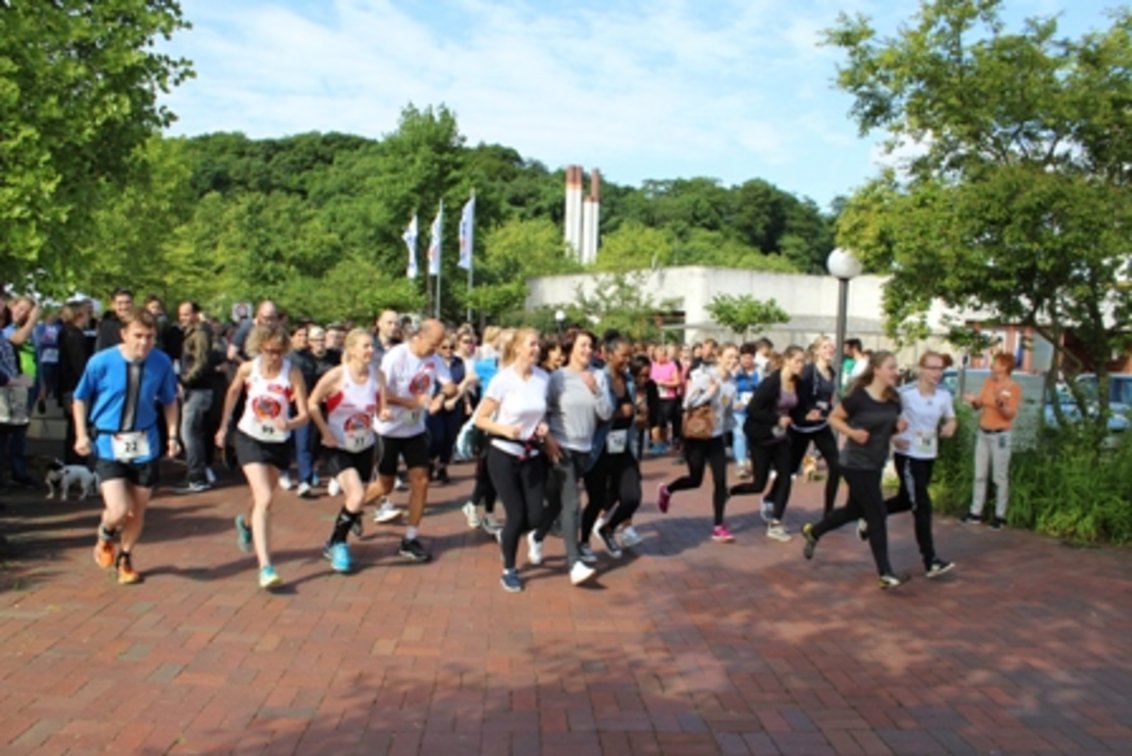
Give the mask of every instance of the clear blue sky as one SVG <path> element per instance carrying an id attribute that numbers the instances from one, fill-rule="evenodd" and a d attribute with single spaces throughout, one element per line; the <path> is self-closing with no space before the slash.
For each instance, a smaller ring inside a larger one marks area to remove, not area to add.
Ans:
<path id="1" fill-rule="evenodd" d="M 576 0 L 181 0 L 193 29 L 179 34 L 167 48 L 194 61 L 197 75 L 163 100 L 180 116 L 170 133 L 187 135 L 236 130 L 253 137 L 275 137 L 310 131 L 336 131 L 379 137 L 394 130 L 405 104 L 449 106 L 469 143 L 501 143 L 554 169 L 572 163 L 601 168 L 608 181 L 637 186 L 644 180 L 707 176 L 731 186 L 758 177 L 825 207 L 837 195 L 847 195 L 878 171 L 880 133 L 861 138 L 848 116 L 850 98 L 832 87 L 840 53 L 816 43 L 840 12 L 865 13 L 883 33 L 914 16 L 916 0 Z M 1058 15 L 1062 34 L 1072 37 L 1110 26 L 1104 10 L 1120 4 L 1101 0 L 1007 0 L 1005 17 L 1015 30 L 1023 17 Z"/>

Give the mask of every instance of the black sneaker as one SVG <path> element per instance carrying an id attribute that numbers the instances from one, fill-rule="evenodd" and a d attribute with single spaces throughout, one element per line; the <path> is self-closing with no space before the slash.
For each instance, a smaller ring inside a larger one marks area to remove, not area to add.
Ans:
<path id="1" fill-rule="evenodd" d="M 818 541 L 813 532 L 813 525 L 810 523 L 806 523 L 802 526 L 801 533 L 804 540 L 803 554 L 806 560 L 812 560 Z"/>
<path id="2" fill-rule="evenodd" d="M 402 538 L 398 552 L 399 556 L 415 562 L 421 563 L 429 561 L 430 555 L 417 538 L 409 539 Z"/>
<path id="3" fill-rule="evenodd" d="M 995 517 L 990 520 L 989 525 L 990 529 L 997 531 L 1001 530 L 1005 527 L 1006 523 L 1005 519 L 996 517 Z"/>
<path id="4" fill-rule="evenodd" d="M 933 559 L 927 568 L 925 574 L 927 578 L 935 578 L 940 576 L 951 570 L 955 565 L 951 562 L 937 558 Z"/>
<path id="5" fill-rule="evenodd" d="M 911 578 L 907 575 L 901 575 L 890 573 L 879 576 L 879 583 L 881 590 L 887 590 L 895 588 L 906 582 Z"/>
<path id="6" fill-rule="evenodd" d="M 600 529 L 597 533 L 609 555 L 615 559 L 621 559 L 623 555 L 622 549 L 617 541 L 616 537 L 608 527 Z"/>
<path id="7" fill-rule="evenodd" d="M 982 516 L 968 512 L 958 521 L 963 524 L 981 524 L 983 520 Z"/>

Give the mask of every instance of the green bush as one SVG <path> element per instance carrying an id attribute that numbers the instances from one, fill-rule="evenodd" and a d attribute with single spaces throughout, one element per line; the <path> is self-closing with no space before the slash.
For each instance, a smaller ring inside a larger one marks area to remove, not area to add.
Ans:
<path id="1" fill-rule="evenodd" d="M 1010 498 L 1007 516 L 1010 525 L 1081 543 L 1107 543 L 1123 544 L 1132 541 L 1132 438 L 1122 437 L 1098 449 L 1087 434 L 1070 428 L 1057 432 L 1047 429 L 1038 435 L 1035 448 L 1012 454 L 1010 477 Z M 961 515 L 969 509 L 974 475 L 974 448 L 977 417 L 968 407 L 958 407 L 960 429 L 955 438 L 942 442 L 933 477 L 933 499 L 938 511 Z M 988 511 L 993 511 L 993 482 L 987 495 Z"/>

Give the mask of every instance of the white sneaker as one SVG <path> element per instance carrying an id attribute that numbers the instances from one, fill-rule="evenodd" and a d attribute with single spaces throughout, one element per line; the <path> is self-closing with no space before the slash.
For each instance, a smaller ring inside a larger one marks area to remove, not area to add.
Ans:
<path id="1" fill-rule="evenodd" d="M 210 485 L 215 485 L 217 479 L 215 474 L 210 467 L 205 467 L 205 473 L 207 481 Z"/>
<path id="2" fill-rule="evenodd" d="M 481 522 L 483 529 L 490 534 L 497 537 L 502 530 L 503 526 L 495 517 L 493 513 L 487 513 L 485 512 L 482 517 Z"/>
<path id="3" fill-rule="evenodd" d="M 623 546 L 631 548 L 643 543 L 644 539 L 634 527 L 630 525 L 623 528 L 621 532 L 621 542 Z"/>
<path id="4" fill-rule="evenodd" d="M 780 521 L 774 520 L 768 525 L 766 533 L 768 538 L 782 542 L 788 542 L 793 538 L 785 527 Z"/>
<path id="5" fill-rule="evenodd" d="M 463 507 L 462 510 L 466 518 L 468 527 L 473 529 L 480 527 L 482 521 L 476 506 L 472 501 L 468 501 Z"/>
<path id="6" fill-rule="evenodd" d="M 588 566 L 583 561 L 576 561 L 569 572 L 571 583 L 576 586 L 581 584 L 593 577 L 597 571 Z"/>
<path id="7" fill-rule="evenodd" d="M 402 514 L 402 510 L 397 507 L 386 497 L 382 501 L 374 515 L 374 522 L 381 524 L 390 522 L 399 518 Z"/>
<path id="8" fill-rule="evenodd" d="M 527 533 L 528 548 L 527 561 L 532 565 L 537 566 L 542 563 L 542 543 L 536 539 L 534 531 Z"/>
<path id="9" fill-rule="evenodd" d="M 305 482 L 300 483 L 297 489 L 297 495 L 300 497 L 306 497 L 310 495 L 312 489 L 311 485 L 304 481 Z"/>
<path id="10" fill-rule="evenodd" d="M 335 497 L 341 494 L 341 487 L 336 478 L 331 478 L 330 482 L 328 483 L 327 490 L 328 496 Z"/>
<path id="11" fill-rule="evenodd" d="M 603 513 L 599 513 L 597 518 L 591 531 L 591 536 L 597 534 L 605 525 L 607 521 Z"/>
<path id="12" fill-rule="evenodd" d="M 401 491 L 408 490 L 409 487 L 406 481 L 400 477 L 395 478 L 394 491 Z"/>
<path id="13" fill-rule="evenodd" d="M 279 480 L 279 485 L 281 489 L 288 491 L 293 488 L 293 483 L 290 477 L 289 473 L 285 472 L 280 475 Z"/>

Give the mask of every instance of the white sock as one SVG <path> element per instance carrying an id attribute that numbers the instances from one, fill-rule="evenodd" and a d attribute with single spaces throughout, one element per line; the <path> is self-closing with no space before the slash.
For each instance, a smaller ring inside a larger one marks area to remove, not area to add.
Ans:
<path id="1" fill-rule="evenodd" d="M 417 527 L 411 525 L 406 528 L 405 535 L 405 540 L 411 540 L 416 539 L 418 535 L 418 531 Z"/>

